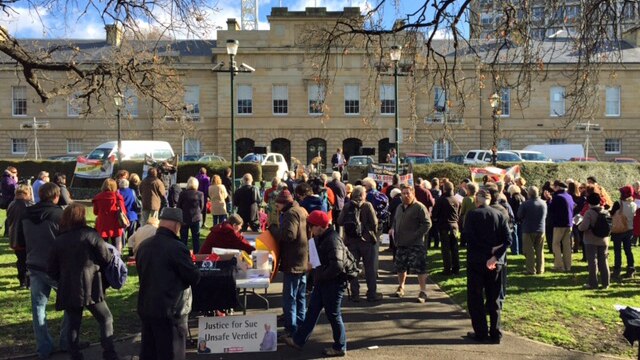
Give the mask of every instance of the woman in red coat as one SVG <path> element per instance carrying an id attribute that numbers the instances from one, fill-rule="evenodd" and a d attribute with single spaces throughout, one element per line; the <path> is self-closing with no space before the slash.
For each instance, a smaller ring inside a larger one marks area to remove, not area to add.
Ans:
<path id="1" fill-rule="evenodd" d="M 106 241 L 111 240 L 120 253 L 122 250 L 122 240 L 123 230 L 119 225 L 117 216 L 118 206 L 126 215 L 126 208 L 123 197 L 117 191 L 117 185 L 114 179 L 106 179 L 102 186 L 102 191 L 93 198 L 93 213 L 97 216 L 95 224 L 95 228 L 102 238 Z"/>

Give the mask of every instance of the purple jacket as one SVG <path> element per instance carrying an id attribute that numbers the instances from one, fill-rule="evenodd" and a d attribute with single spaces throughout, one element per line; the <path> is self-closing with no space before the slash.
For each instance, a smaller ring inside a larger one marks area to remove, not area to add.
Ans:
<path id="1" fill-rule="evenodd" d="M 5 171 L 0 181 L 1 195 L 4 198 L 9 199 L 8 204 L 14 199 L 16 186 L 17 184 L 16 180 L 6 171 Z"/>
<path id="2" fill-rule="evenodd" d="M 553 227 L 572 227 L 573 211 L 575 204 L 571 195 L 566 192 L 566 190 L 555 191 L 549 206 L 547 215 L 551 217 L 551 223 Z"/>
<path id="3" fill-rule="evenodd" d="M 210 184 L 210 178 L 205 174 L 199 173 L 195 178 L 197 179 L 199 183 L 198 187 L 198 191 L 202 192 L 205 196 L 205 198 L 208 198 L 208 191 Z"/>

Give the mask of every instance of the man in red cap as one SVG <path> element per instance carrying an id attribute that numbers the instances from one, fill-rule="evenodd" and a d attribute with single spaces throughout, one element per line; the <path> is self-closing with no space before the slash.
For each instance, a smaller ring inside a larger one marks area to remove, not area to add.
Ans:
<path id="1" fill-rule="evenodd" d="M 280 270 L 283 274 L 283 304 L 285 333 L 293 334 L 305 318 L 306 310 L 306 274 L 308 262 L 308 242 L 306 221 L 308 215 L 307 211 L 296 203 L 288 190 L 283 189 L 276 199 L 276 207 L 280 213 L 279 226 L 271 225 L 269 230 L 278 242 L 280 250 Z"/>
<path id="2" fill-rule="evenodd" d="M 347 250 L 339 235 L 334 229 L 329 227 L 329 219 L 327 214 L 316 209 L 307 218 L 319 257 L 320 265 L 313 269 L 315 286 L 311 294 L 308 312 L 304 321 L 290 337 L 285 337 L 284 341 L 290 346 L 300 350 L 308 340 L 319 318 L 321 310 L 325 308 L 325 313 L 332 329 L 334 343 L 331 347 L 324 349 L 323 355 L 327 357 L 346 356 L 346 332 L 341 313 L 341 306 L 346 286 L 347 277 L 344 270 Z"/>

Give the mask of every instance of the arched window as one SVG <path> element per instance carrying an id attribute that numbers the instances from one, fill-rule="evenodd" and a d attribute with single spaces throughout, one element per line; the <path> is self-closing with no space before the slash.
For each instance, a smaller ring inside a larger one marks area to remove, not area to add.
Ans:
<path id="1" fill-rule="evenodd" d="M 343 154 L 345 155 L 346 159 L 350 158 L 353 155 L 360 155 L 361 153 L 362 144 L 362 140 L 361 140 L 357 138 L 348 138 L 343 141 Z"/>
<path id="2" fill-rule="evenodd" d="M 236 140 L 236 156 L 242 158 L 249 153 L 253 152 L 255 144 L 255 140 L 248 138 L 241 138 Z"/>
<path id="3" fill-rule="evenodd" d="M 378 141 L 378 162 L 381 163 L 385 163 L 386 161 L 386 157 L 389 152 L 390 149 L 395 148 L 394 144 L 389 143 L 389 138 L 384 138 Z"/>
<path id="4" fill-rule="evenodd" d="M 327 158 L 326 145 L 326 140 L 319 138 L 312 138 L 307 141 L 307 159 L 306 164 L 309 164 L 313 158 L 317 156 L 321 156 L 323 165 L 326 166 L 329 162 Z"/>
<path id="5" fill-rule="evenodd" d="M 290 140 L 283 138 L 276 138 L 271 141 L 271 152 L 278 153 L 282 154 L 284 156 L 285 160 L 290 167 L 291 163 L 291 144 Z"/>

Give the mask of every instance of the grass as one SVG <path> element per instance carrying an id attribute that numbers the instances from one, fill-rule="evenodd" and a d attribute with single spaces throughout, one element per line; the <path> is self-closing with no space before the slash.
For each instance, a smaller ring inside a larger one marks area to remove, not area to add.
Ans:
<path id="1" fill-rule="evenodd" d="M 586 290 L 581 287 L 587 282 L 587 267 L 585 262 L 580 261 L 582 254 L 573 254 L 572 273 L 561 273 L 549 271 L 553 264 L 553 255 L 545 254 L 546 272 L 542 275 L 533 276 L 524 274 L 525 262 L 523 255 L 508 255 L 507 297 L 503 306 L 502 319 L 503 329 L 528 338 L 569 349 L 593 353 L 609 354 L 626 357 L 636 357 L 637 348 L 633 349 L 622 336 L 624 327 L 617 311 L 612 307 L 616 304 L 636 306 L 640 303 L 639 279 L 625 279 L 622 283 L 612 282 L 608 290 Z M 429 260 L 432 269 L 431 277 L 457 303 L 466 308 L 466 270 L 462 270 L 460 276 L 448 277 L 442 275 L 442 262 L 439 249 L 430 249 Z M 466 263 L 466 250 L 461 250 L 461 265 Z M 635 259 L 639 259 L 640 249 L 636 246 L 633 250 Z M 610 248 L 609 265 L 613 266 L 613 250 Z M 627 263 L 623 255 L 623 267 Z"/>

